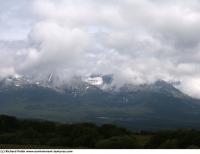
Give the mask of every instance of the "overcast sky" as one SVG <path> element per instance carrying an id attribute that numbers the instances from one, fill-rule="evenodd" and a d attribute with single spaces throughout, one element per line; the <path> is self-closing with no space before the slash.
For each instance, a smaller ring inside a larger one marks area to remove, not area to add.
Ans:
<path id="1" fill-rule="evenodd" d="M 11 74 L 28 74 L 40 79 L 50 73 L 54 73 L 65 78 L 70 78 L 75 75 L 85 76 L 92 73 L 113 74 L 115 78 L 114 82 L 119 85 L 128 82 L 136 84 L 147 83 L 162 79 L 168 81 L 181 81 L 180 89 L 191 96 L 200 97 L 200 0 L 167 0 L 169 1 L 158 0 L 75 0 L 0 0 L 0 76 L 4 77 Z"/>

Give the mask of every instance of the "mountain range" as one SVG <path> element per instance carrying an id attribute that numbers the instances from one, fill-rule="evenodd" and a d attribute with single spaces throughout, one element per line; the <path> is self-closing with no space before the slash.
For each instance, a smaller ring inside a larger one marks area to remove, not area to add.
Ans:
<path id="1" fill-rule="evenodd" d="M 131 84 L 125 84 L 122 86 L 117 88 L 112 83 L 113 79 L 113 75 L 107 75 L 95 74 L 85 78 L 75 77 L 71 83 L 56 85 L 55 83 L 57 79 L 53 74 L 50 74 L 46 80 L 38 81 L 33 80 L 30 78 L 18 75 L 10 76 L 0 80 L 0 113 L 12 115 L 24 118 L 29 118 L 51 120 L 70 123 L 83 121 L 94 122 L 98 124 L 108 123 L 112 123 L 132 129 L 143 130 L 150 130 L 174 128 L 200 128 L 200 100 L 186 95 L 176 88 L 170 83 L 160 80 L 153 83 L 137 85 Z"/>

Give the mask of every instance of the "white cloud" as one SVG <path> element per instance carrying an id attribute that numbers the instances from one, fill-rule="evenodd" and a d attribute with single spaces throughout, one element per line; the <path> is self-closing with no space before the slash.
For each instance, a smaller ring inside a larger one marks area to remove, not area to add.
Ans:
<path id="1" fill-rule="evenodd" d="M 14 1 L 8 0 L 8 3 L 0 1 L 1 6 L 9 8 L 0 12 L 0 21 L 5 22 L 0 29 L 0 33 L 2 37 L 4 46 L 0 46 L 0 53 L 5 58 L 0 58 L 0 74 L 18 73 L 38 75 L 39 76 L 45 75 L 51 72 L 55 72 L 66 78 L 76 75 L 86 75 L 99 72 L 104 73 L 114 74 L 115 78 L 115 83 L 120 84 L 127 82 L 139 83 L 150 82 L 160 79 L 169 80 L 182 81 L 180 88 L 184 91 L 196 97 L 200 97 L 198 94 L 200 90 L 198 83 L 200 78 L 200 72 L 198 69 L 200 65 L 200 9 L 199 1 L 195 0 L 188 1 L 186 0 L 165 1 L 157 0 L 122 0 L 124 1 L 114 0 L 109 1 L 101 0 L 87 0 L 83 1 L 79 0 L 54 0 Z M 23 45 L 16 47 L 14 40 L 28 38 Z M 11 40 L 12 43 L 5 43 L 5 40 Z"/>

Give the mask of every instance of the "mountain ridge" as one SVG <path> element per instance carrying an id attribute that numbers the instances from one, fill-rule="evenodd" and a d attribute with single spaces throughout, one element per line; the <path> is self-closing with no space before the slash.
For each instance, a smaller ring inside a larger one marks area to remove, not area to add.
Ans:
<path id="1" fill-rule="evenodd" d="M 15 85 L 20 81 L 24 81 L 19 77 L 13 79 L 14 84 L 9 84 L 5 86 L 5 80 L 0 81 L 0 113 L 9 114 L 17 116 L 35 118 L 43 118 L 43 119 L 68 122 L 90 121 L 98 123 L 113 123 L 127 127 L 132 127 L 138 129 L 155 129 L 169 127 L 200 127 L 200 100 L 188 96 L 177 89 L 171 84 L 161 80 L 151 84 L 135 85 L 127 84 L 117 89 L 112 86 L 111 82 L 106 83 L 106 85 L 110 85 L 111 89 L 104 89 L 103 85 L 94 85 L 84 81 L 80 78 L 76 78 L 72 84 L 63 85 L 63 86 L 59 92 L 58 87 L 51 87 L 51 84 L 37 84 L 37 82 L 24 82 L 25 84 L 18 86 Z"/>

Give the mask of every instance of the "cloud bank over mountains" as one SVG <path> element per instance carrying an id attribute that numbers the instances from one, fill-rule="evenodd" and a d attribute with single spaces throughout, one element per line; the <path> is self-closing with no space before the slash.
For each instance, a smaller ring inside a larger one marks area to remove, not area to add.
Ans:
<path id="1" fill-rule="evenodd" d="M 155 0 L 112 0 L 108 1 L 102 0 L 66 0 L 35 0 L 31 1 L 21 0 L 9 0 L 5 1 L 0 1 L 0 20 L 1 24 L 0 29 L 0 76 L 4 77 L 11 74 L 21 74 L 30 75 L 40 79 L 51 73 L 55 73 L 67 80 L 76 75 L 86 76 L 93 73 L 114 74 L 114 82 L 119 85 L 129 82 L 136 84 L 149 83 L 161 79 L 168 81 L 181 81 L 179 88 L 188 94 L 196 97 L 200 97 L 200 4 L 199 0 L 171 0 L 167 1 Z"/>

